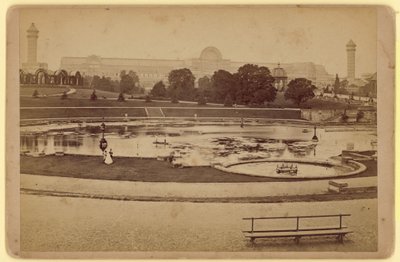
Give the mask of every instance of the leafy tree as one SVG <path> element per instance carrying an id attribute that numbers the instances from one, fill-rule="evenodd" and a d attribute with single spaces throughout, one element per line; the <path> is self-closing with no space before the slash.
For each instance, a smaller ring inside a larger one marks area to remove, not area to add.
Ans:
<path id="1" fill-rule="evenodd" d="M 232 102 L 235 97 L 236 99 L 236 93 L 238 89 L 238 83 L 234 76 L 230 72 L 223 70 L 219 70 L 215 72 L 211 78 L 211 86 L 213 95 L 211 95 L 217 103 L 218 102 L 223 102 L 226 98 L 228 94 L 231 98 Z"/>
<path id="2" fill-rule="evenodd" d="M 131 70 L 127 75 L 125 70 L 122 70 L 120 74 L 120 92 L 129 94 L 136 93 L 140 90 L 139 89 L 138 85 L 139 79 L 136 73 Z"/>
<path id="3" fill-rule="evenodd" d="M 341 87 L 340 82 L 338 75 L 337 73 L 335 79 L 335 80 L 333 88 L 333 92 L 336 93 L 338 93 L 338 91 L 340 88 Z"/>
<path id="4" fill-rule="evenodd" d="M 132 70 L 130 70 L 128 74 L 133 80 L 134 84 L 133 88 L 132 93 L 145 93 L 141 91 L 140 84 L 140 80 L 138 75 L 137 74 L 137 73 Z"/>
<path id="5" fill-rule="evenodd" d="M 348 92 L 347 88 L 349 83 L 347 79 L 340 81 L 338 87 L 335 86 L 334 89 L 335 94 L 346 94 L 346 95 L 350 93 Z M 336 86 L 336 81 L 335 84 Z"/>
<path id="6" fill-rule="evenodd" d="M 200 91 L 198 96 L 197 103 L 198 101 L 198 105 L 206 105 L 207 103 L 204 93 L 205 92 Z"/>
<path id="7" fill-rule="evenodd" d="M 212 99 L 214 95 L 213 92 L 213 90 L 211 80 L 208 76 L 204 76 L 198 79 L 198 88 L 200 92 L 203 92 L 205 98 L 208 99 Z"/>
<path id="8" fill-rule="evenodd" d="M 198 85 L 199 89 L 206 90 L 211 88 L 211 82 L 209 77 L 208 76 L 204 76 L 198 79 Z"/>
<path id="9" fill-rule="evenodd" d="M 377 84 L 376 80 L 372 79 L 371 79 L 369 80 L 368 80 L 367 84 L 366 84 L 360 88 L 360 93 L 362 96 L 369 97 L 376 97 L 377 93 Z"/>
<path id="10" fill-rule="evenodd" d="M 172 70 L 169 74 L 168 79 L 169 83 L 168 92 L 170 96 L 176 100 L 191 100 L 193 99 L 195 95 L 195 91 L 194 84 L 195 78 L 191 71 L 186 68 L 182 68 L 184 69 L 180 69 Z"/>
<path id="11" fill-rule="evenodd" d="M 122 102 L 126 101 L 125 100 L 125 98 L 122 92 L 121 92 L 118 97 L 117 101 Z"/>
<path id="12" fill-rule="evenodd" d="M 230 94 L 227 94 L 226 98 L 225 96 L 224 105 L 226 107 L 232 107 L 233 105 L 233 100 Z"/>
<path id="13" fill-rule="evenodd" d="M 171 103 L 179 103 L 179 101 L 176 94 L 176 90 L 173 90 L 173 89 L 169 91 L 171 100 Z"/>
<path id="14" fill-rule="evenodd" d="M 341 81 L 340 82 L 340 89 L 346 89 L 348 87 L 349 83 L 349 81 L 345 79 Z"/>
<path id="15" fill-rule="evenodd" d="M 158 81 L 153 87 L 151 91 L 151 95 L 155 97 L 166 97 L 167 93 L 166 87 L 165 86 L 163 82 L 164 81 Z"/>
<path id="16" fill-rule="evenodd" d="M 246 64 L 238 69 L 238 71 L 235 75 L 239 85 L 239 88 L 236 94 L 236 100 L 241 103 L 246 104 L 250 104 L 261 105 L 266 102 L 270 102 L 274 101 L 276 97 L 277 91 L 273 85 L 274 79 L 271 75 L 269 70 L 267 67 L 250 64 Z"/>
<path id="17" fill-rule="evenodd" d="M 314 86 L 310 80 L 303 78 L 297 78 L 289 82 L 287 90 L 285 92 L 284 96 L 286 100 L 291 100 L 297 104 L 299 106 L 301 104 L 314 97 L 315 95 L 313 91 L 316 87 Z"/>
<path id="18" fill-rule="evenodd" d="M 91 102 L 92 101 L 96 101 L 97 99 L 96 91 L 94 89 L 90 97 Z"/>
<path id="19" fill-rule="evenodd" d="M 33 93 L 32 97 L 37 98 L 39 97 L 39 92 L 35 89 Z"/>
<path id="20" fill-rule="evenodd" d="M 100 77 L 96 75 L 92 78 L 91 82 L 90 87 L 94 89 L 108 91 L 115 92 L 117 88 L 118 89 L 119 89 L 119 85 L 114 81 L 110 80 L 112 79 L 108 77 L 107 78 L 104 76 Z"/>
<path id="21" fill-rule="evenodd" d="M 332 90 L 329 88 L 331 87 L 329 83 L 324 89 L 323 87 L 323 93 L 332 93 Z"/>

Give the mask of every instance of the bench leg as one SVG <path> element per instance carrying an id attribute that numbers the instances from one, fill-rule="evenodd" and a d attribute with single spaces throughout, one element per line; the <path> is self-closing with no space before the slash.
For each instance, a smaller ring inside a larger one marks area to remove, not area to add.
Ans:
<path id="1" fill-rule="evenodd" d="M 295 237 L 294 241 L 295 241 L 296 244 L 299 244 L 300 240 L 300 237 Z"/>
<path id="2" fill-rule="evenodd" d="M 344 240 L 343 242 L 344 236 L 343 234 L 339 234 L 337 237 L 338 242 L 343 244 Z"/>
<path id="3" fill-rule="evenodd" d="M 250 239 L 250 243 L 253 244 L 254 244 L 255 240 L 256 239 L 251 237 Z"/>

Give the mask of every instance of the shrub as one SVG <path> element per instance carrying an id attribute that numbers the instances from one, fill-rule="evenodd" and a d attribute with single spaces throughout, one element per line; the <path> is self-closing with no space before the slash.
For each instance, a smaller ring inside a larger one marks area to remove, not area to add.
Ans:
<path id="1" fill-rule="evenodd" d="M 91 101 L 96 101 L 97 100 L 97 96 L 95 90 L 94 90 L 91 95 L 90 98 Z"/>
<path id="2" fill-rule="evenodd" d="M 152 102 L 151 98 L 148 94 L 145 98 L 145 102 L 147 103 Z"/>
<path id="3" fill-rule="evenodd" d="M 32 96 L 35 98 L 38 98 L 39 96 L 39 92 L 35 89 Z"/>
<path id="4" fill-rule="evenodd" d="M 117 101 L 122 102 L 126 101 L 125 100 L 125 98 L 123 94 L 123 93 L 120 93 L 118 97 Z"/>
<path id="5" fill-rule="evenodd" d="M 359 122 L 363 117 L 364 119 L 364 112 L 362 111 L 358 111 L 356 117 L 356 122 Z"/>
<path id="6" fill-rule="evenodd" d="M 171 103 L 179 103 L 179 99 L 178 101 L 177 96 L 176 98 L 175 96 L 171 98 Z"/>
<path id="7" fill-rule="evenodd" d="M 345 111 L 342 115 L 341 120 L 343 122 L 347 122 L 349 118 L 347 114 L 346 113 Z"/>
<path id="8" fill-rule="evenodd" d="M 66 91 L 65 90 L 61 96 L 61 99 L 64 99 L 62 100 L 67 99 L 68 96 Z"/>

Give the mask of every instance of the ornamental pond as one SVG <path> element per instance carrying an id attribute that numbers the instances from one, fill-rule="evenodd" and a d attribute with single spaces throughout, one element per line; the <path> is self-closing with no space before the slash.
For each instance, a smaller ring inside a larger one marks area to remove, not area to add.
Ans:
<path id="1" fill-rule="evenodd" d="M 213 166 L 229 172 L 258 176 L 297 178 L 308 178 L 333 177 L 345 175 L 357 168 L 341 164 L 337 157 L 346 149 L 361 151 L 376 150 L 376 129 L 372 128 L 336 127 L 316 127 L 316 134 L 319 142 L 311 141 L 314 134 L 314 126 L 310 125 L 287 123 L 263 123 L 253 122 L 247 123 L 242 127 L 237 122 L 187 121 L 182 120 L 168 121 L 141 120 L 128 122 L 106 122 L 104 136 L 108 143 L 107 150 L 112 150 L 115 157 L 131 157 L 152 158 L 163 160 L 173 156 L 172 164 L 178 167 L 203 166 Z M 100 122 L 95 123 L 63 123 L 21 127 L 20 146 L 21 154 L 32 155 L 37 157 L 56 154 L 60 155 L 67 154 L 101 156 L 102 152 L 99 147 L 99 142 L 102 137 Z M 298 171 L 296 175 L 277 174 L 276 169 L 279 165 L 296 167 Z"/>

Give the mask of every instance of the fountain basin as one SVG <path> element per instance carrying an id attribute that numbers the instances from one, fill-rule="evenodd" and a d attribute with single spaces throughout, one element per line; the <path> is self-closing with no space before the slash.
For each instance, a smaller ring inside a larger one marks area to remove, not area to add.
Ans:
<path id="1" fill-rule="evenodd" d="M 311 160 L 303 159 L 265 159 L 261 160 L 256 160 L 239 162 L 226 165 L 216 165 L 213 167 L 226 172 L 254 176 L 259 176 L 273 178 L 302 179 L 310 179 L 333 178 L 351 176 L 364 172 L 366 170 L 366 166 L 361 163 L 351 160 L 346 164 L 342 164 L 330 161 Z M 277 165 L 281 165 L 283 163 L 290 165 L 297 166 L 298 171 L 296 175 L 284 173 L 277 173 L 276 170 Z"/>

